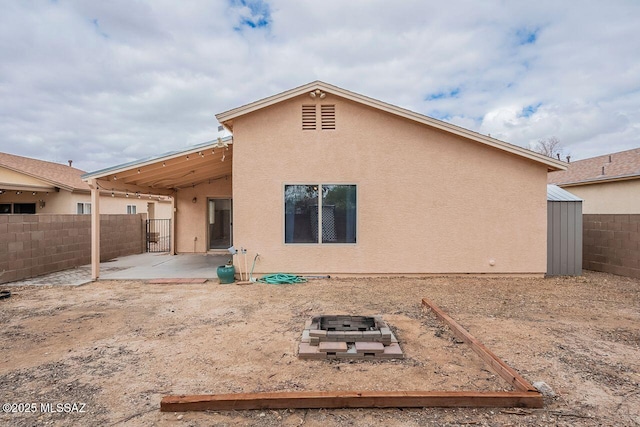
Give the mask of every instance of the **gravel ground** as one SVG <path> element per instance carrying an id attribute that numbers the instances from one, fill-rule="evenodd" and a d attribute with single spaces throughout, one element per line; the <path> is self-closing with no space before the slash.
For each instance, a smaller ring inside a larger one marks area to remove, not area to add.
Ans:
<path id="1" fill-rule="evenodd" d="M 171 284 L 157 285 L 131 281 L 102 281 L 78 287 L 56 286 L 13 286 L 11 298 L 0 300 L 0 403 L 15 403 L 12 408 L 22 413 L 0 412 L 0 424 L 16 426 L 48 425 L 237 426 L 249 425 L 296 426 L 440 426 L 444 425 L 519 426 L 539 425 L 640 426 L 640 280 L 586 271 L 583 277 L 570 278 L 494 278 L 484 277 L 374 278 L 315 280 L 305 284 L 278 286 L 267 285 Z M 160 413 L 158 404 L 164 395 L 274 391 L 341 390 L 511 390 L 510 386 L 490 371 L 467 346 L 458 342 L 419 302 L 427 296 L 530 382 L 545 381 L 556 395 L 547 398 L 544 409 L 343 409 L 227 411 L 195 413 Z M 399 340 L 407 358 L 393 361 L 300 361 L 295 354 L 305 320 L 322 314 L 382 315 Z"/>

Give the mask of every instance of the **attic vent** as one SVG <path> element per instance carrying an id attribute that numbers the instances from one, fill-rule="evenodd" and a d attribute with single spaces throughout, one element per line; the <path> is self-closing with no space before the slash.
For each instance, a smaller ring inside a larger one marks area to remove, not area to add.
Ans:
<path id="1" fill-rule="evenodd" d="M 316 105 L 302 105 L 302 130 L 316 130 Z"/>
<path id="2" fill-rule="evenodd" d="M 335 105 L 321 105 L 321 130 L 335 130 Z"/>

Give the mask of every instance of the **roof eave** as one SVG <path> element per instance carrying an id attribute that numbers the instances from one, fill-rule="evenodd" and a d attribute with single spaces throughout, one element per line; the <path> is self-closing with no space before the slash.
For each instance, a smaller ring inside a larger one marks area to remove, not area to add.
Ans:
<path id="1" fill-rule="evenodd" d="M 23 191 L 30 192 L 28 191 L 42 192 L 46 192 L 55 191 L 57 187 L 53 186 L 49 186 L 29 185 L 25 184 L 25 185 L 13 183 L 0 183 L 0 189 L 4 190 L 13 191 Z"/>
<path id="2" fill-rule="evenodd" d="M 5 164 L 3 164 L 2 167 L 24 175 L 29 177 L 34 178 L 43 182 L 49 184 L 55 188 L 59 188 L 71 192 L 74 190 L 82 189 L 78 187 L 73 187 L 60 182 L 43 177 Z"/>
<path id="3" fill-rule="evenodd" d="M 300 95 L 312 90 L 326 88 L 330 86 L 320 81 L 315 81 L 308 84 L 298 87 L 289 90 L 236 108 L 215 115 L 216 119 L 223 125 L 231 120 L 235 118 L 258 110 Z"/>
<path id="4" fill-rule="evenodd" d="M 640 179 L 640 174 L 628 174 L 630 175 L 625 175 L 609 177 L 605 178 L 600 177 L 596 178 L 578 181 L 562 183 L 555 183 L 554 185 L 561 187 L 566 187 L 584 185 L 596 184 L 609 182 L 624 181 L 638 179 Z"/>

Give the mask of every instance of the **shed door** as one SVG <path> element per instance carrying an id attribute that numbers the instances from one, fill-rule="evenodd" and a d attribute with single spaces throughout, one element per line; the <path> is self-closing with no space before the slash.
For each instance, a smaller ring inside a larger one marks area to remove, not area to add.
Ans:
<path id="1" fill-rule="evenodd" d="M 548 225 L 547 248 L 547 275 L 552 276 L 567 275 L 576 276 L 582 274 L 582 202 L 570 201 L 566 202 L 562 201 L 548 201 Z"/>
<path id="2" fill-rule="evenodd" d="M 226 249 L 232 246 L 232 199 L 208 199 L 208 211 L 209 249 Z"/>

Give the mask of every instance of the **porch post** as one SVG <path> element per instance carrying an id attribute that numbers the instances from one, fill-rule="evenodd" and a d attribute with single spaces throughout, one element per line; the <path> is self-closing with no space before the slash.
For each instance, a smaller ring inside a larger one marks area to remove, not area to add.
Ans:
<path id="1" fill-rule="evenodd" d="M 171 198 L 171 212 L 170 235 L 171 236 L 170 243 L 170 255 L 176 255 L 176 233 L 175 235 L 176 227 L 176 216 L 177 208 L 176 201 L 177 193 L 175 190 Z"/>
<path id="2" fill-rule="evenodd" d="M 100 208 L 99 204 L 100 200 L 100 192 L 95 179 L 90 179 L 88 183 L 91 189 L 91 262 L 92 280 L 95 281 L 99 278 L 100 268 Z"/>

